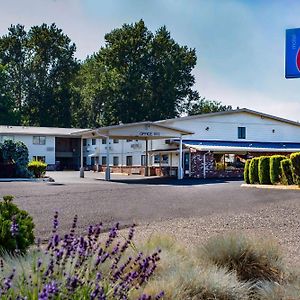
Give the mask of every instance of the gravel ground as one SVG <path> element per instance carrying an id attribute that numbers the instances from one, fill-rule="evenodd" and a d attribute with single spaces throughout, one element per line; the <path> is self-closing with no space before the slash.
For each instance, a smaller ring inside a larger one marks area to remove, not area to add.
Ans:
<path id="1" fill-rule="evenodd" d="M 171 236 L 181 243 L 189 247 L 193 247 L 200 246 L 210 238 L 219 234 L 235 232 L 242 233 L 248 236 L 270 239 L 274 239 L 279 243 L 286 261 L 290 265 L 296 266 L 300 267 L 300 202 L 296 203 L 292 201 L 287 202 L 264 209 L 256 210 L 250 213 L 230 214 L 214 214 L 209 216 L 186 218 L 179 218 L 163 222 L 156 223 L 152 223 L 142 226 L 137 227 L 136 236 L 136 241 L 141 241 L 147 239 L 154 234 L 166 234 Z"/>
<path id="2" fill-rule="evenodd" d="M 139 177 L 113 175 L 114 182 L 106 182 L 102 180 L 103 175 L 87 172 L 85 179 L 80 179 L 77 172 L 55 172 L 50 174 L 56 180 L 55 184 L 39 182 L 20 182 L 0 183 L 0 197 L 6 194 L 12 194 L 16 196 L 15 201 L 21 208 L 28 210 L 33 217 L 36 227 L 36 237 L 47 238 L 51 232 L 52 220 L 54 211 L 58 209 L 60 216 L 60 231 L 63 235 L 70 229 L 74 215 L 78 214 L 80 232 L 85 231 L 88 225 L 103 222 L 106 228 L 118 221 L 125 227 L 134 223 L 138 224 L 137 231 L 137 239 L 145 238 L 157 231 L 169 234 L 185 244 L 194 246 L 202 243 L 210 237 L 219 233 L 234 231 L 239 231 L 252 235 L 259 235 L 263 237 L 274 237 L 280 242 L 289 263 L 300 263 L 300 191 L 286 190 L 271 190 L 241 187 L 242 182 L 188 180 L 181 181 L 156 179 L 144 180 Z"/>

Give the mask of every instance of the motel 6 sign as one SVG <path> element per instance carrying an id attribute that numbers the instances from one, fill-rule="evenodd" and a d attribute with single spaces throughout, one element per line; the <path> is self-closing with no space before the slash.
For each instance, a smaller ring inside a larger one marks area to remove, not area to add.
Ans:
<path id="1" fill-rule="evenodd" d="M 286 32 L 286 44 L 285 63 L 285 77 L 288 78 L 300 78 L 300 28 L 296 28 L 294 29 L 287 29 Z"/>

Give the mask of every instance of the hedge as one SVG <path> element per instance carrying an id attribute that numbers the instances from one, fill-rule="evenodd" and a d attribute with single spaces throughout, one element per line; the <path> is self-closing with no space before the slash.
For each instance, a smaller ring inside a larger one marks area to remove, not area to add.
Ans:
<path id="1" fill-rule="evenodd" d="M 258 171 L 259 183 L 262 184 L 270 184 L 270 157 L 268 156 L 262 156 L 260 157 L 259 158 L 258 167 Z"/>
<path id="2" fill-rule="evenodd" d="M 286 156 L 280 155 L 274 155 L 270 157 L 270 182 L 273 184 L 280 182 L 280 178 L 282 173 L 281 169 L 281 165 L 280 162 L 285 159 L 286 159 Z"/>
<path id="3" fill-rule="evenodd" d="M 300 185 L 300 152 L 295 152 L 297 153 L 292 153 L 290 156 L 291 163 L 292 165 L 292 169 L 294 181 L 297 185 Z"/>
<path id="4" fill-rule="evenodd" d="M 249 175 L 249 167 L 251 160 L 249 159 L 247 160 L 246 160 L 244 168 L 244 179 L 245 183 L 250 184 Z"/>
<path id="5" fill-rule="evenodd" d="M 292 167 L 292 163 L 290 159 L 285 159 L 280 161 L 281 169 L 282 173 L 281 174 L 281 182 L 286 185 L 291 185 L 294 183 L 293 178 Z"/>
<path id="6" fill-rule="evenodd" d="M 249 166 L 249 180 L 251 184 L 259 183 L 258 168 L 259 158 L 257 157 L 253 158 L 252 159 Z"/>
<path id="7" fill-rule="evenodd" d="M 36 178 L 40 178 L 41 177 L 45 174 L 47 165 L 46 163 L 39 161 L 30 161 L 28 165 L 28 170 L 32 172 Z"/>

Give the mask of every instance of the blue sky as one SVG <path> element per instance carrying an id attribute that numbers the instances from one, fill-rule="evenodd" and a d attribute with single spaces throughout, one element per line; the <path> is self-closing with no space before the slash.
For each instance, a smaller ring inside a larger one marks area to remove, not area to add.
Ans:
<path id="1" fill-rule="evenodd" d="M 163 0 L 12 0 L 0 0 L 1 4 L 0 17 L 0 35 L 5 34 L 10 24 L 22 23 L 28 28 L 33 25 L 55 22 L 77 44 L 77 57 L 83 59 L 88 55 L 98 50 L 104 43 L 104 34 L 125 23 L 132 23 L 142 18 L 150 30 L 154 31 L 165 24 L 175 40 L 192 48 L 196 48 L 198 60 L 194 73 L 196 77 L 195 87 L 201 95 L 209 99 L 218 100 L 234 106 L 244 107 L 300 121 L 300 79 L 284 79 L 284 55 L 285 29 L 289 28 L 300 27 L 300 1 L 294 0 Z"/>

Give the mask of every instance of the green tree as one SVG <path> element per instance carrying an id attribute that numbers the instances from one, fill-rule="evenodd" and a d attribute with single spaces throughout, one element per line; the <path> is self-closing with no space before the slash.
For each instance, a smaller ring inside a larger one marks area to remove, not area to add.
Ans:
<path id="1" fill-rule="evenodd" d="M 14 125 L 17 121 L 16 119 L 16 115 L 13 109 L 14 107 L 14 101 L 11 95 L 10 89 L 8 81 L 8 75 L 6 70 L 4 66 L 0 65 L 0 121 L 2 125 L 6 125 L 10 124 Z"/>
<path id="2" fill-rule="evenodd" d="M 145 120 L 153 121 L 178 116 L 182 113 L 183 104 L 192 96 L 196 98 L 198 94 L 192 90 L 194 79 L 192 71 L 196 63 L 196 54 L 194 49 L 190 49 L 186 46 L 181 46 L 172 39 L 166 27 L 162 27 L 154 34 L 148 30 L 143 21 L 132 24 L 126 24 L 105 35 L 105 45 L 94 55 L 85 61 L 81 68 L 80 75 L 76 80 L 75 87 L 82 100 L 82 106 L 89 110 L 92 115 L 87 125 L 92 126 L 114 124 L 121 122 L 126 123 Z M 79 116 L 80 112 L 75 112 Z"/>
<path id="3" fill-rule="evenodd" d="M 197 99 L 191 99 L 193 100 L 186 104 L 186 113 L 189 115 L 195 115 L 208 113 L 224 111 L 232 110 L 232 106 L 228 105 L 224 105 L 220 102 L 219 101 L 207 100 L 205 97 Z"/>
<path id="4" fill-rule="evenodd" d="M 72 92 L 71 87 L 71 82 L 78 69 L 78 63 L 74 57 L 76 49 L 75 44 L 71 43 L 70 38 L 63 33 L 62 30 L 57 28 L 55 24 L 49 25 L 43 24 L 40 26 L 33 26 L 27 33 L 22 25 L 11 26 L 8 30 L 8 34 L 0 37 L 0 63 L 4 64 L 7 68 L 8 78 L 12 96 L 15 100 L 14 109 L 18 114 L 18 124 L 42 126 L 70 126 L 71 122 Z"/>

